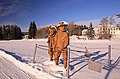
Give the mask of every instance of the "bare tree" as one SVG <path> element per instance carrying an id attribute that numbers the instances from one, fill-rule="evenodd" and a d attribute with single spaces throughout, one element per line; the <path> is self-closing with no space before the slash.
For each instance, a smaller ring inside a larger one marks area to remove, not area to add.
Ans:
<path id="1" fill-rule="evenodd" d="M 75 23 L 72 21 L 70 22 L 69 23 L 67 29 L 69 31 L 69 35 L 72 35 L 73 31 L 75 27 L 74 28 Z"/>
<path id="2" fill-rule="evenodd" d="M 104 26 L 102 27 L 107 27 L 109 22 L 109 18 L 107 17 L 103 18 L 100 22 L 100 25 Z"/>
<path id="3" fill-rule="evenodd" d="M 49 29 L 48 31 L 49 27 L 41 27 L 43 28 L 39 28 L 36 33 L 36 37 L 37 39 L 42 38 L 47 38 L 49 33 Z"/>
<path id="4" fill-rule="evenodd" d="M 101 24 L 103 29 L 102 30 L 100 34 L 99 33 L 99 38 L 106 39 L 110 39 L 112 35 L 110 34 L 110 30 L 111 29 L 107 28 L 115 23 L 114 17 L 113 19 L 113 15 L 112 17 L 106 17 L 101 20 L 100 23 Z"/>
<path id="5" fill-rule="evenodd" d="M 115 24 L 115 20 L 113 16 L 112 15 L 109 19 L 109 22 L 110 26 L 114 24 Z"/>
<path id="6" fill-rule="evenodd" d="M 120 18 L 120 14 L 115 15 L 119 18 Z M 119 23 L 120 23 L 120 22 L 119 21 Z"/>

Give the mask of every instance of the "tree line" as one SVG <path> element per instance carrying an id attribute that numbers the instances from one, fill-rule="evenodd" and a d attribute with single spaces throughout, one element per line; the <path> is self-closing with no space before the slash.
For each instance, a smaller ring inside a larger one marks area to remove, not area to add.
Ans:
<path id="1" fill-rule="evenodd" d="M 0 40 L 11 40 L 22 39 L 22 33 L 21 28 L 16 25 L 1 25 L 0 28 Z"/>
<path id="2" fill-rule="evenodd" d="M 69 33 L 70 36 L 75 35 L 81 36 L 82 35 L 82 31 L 85 29 L 88 29 L 88 31 L 86 35 L 88 38 L 92 39 L 94 35 L 94 30 L 93 32 L 94 27 L 93 29 L 92 23 L 90 23 L 91 25 L 89 27 L 85 25 L 77 25 L 73 22 L 69 22 L 68 26 L 65 28 Z M 39 28 L 36 32 L 36 36 L 35 36 L 37 39 L 42 38 L 47 38 L 49 33 L 49 29 L 48 31 L 49 27 L 50 26 L 46 26 L 46 27 Z"/>

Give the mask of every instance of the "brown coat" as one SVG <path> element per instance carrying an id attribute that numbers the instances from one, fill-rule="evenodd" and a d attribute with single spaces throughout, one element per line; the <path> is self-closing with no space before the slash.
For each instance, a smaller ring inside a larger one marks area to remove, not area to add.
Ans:
<path id="1" fill-rule="evenodd" d="M 69 44 L 69 37 L 68 32 L 64 31 L 65 32 L 58 31 L 55 36 L 55 42 L 54 46 L 53 46 L 55 51 L 66 49 Z"/>
<path id="2" fill-rule="evenodd" d="M 48 38 L 48 46 L 49 48 L 53 48 L 53 47 L 55 43 L 55 35 L 49 35 Z"/>
<path id="3" fill-rule="evenodd" d="M 48 45 L 48 53 L 50 56 L 50 61 L 54 60 L 53 59 L 53 54 L 54 56 L 53 52 L 54 54 L 53 47 L 55 43 L 54 39 L 55 41 L 56 30 L 54 29 L 49 28 L 50 33 L 48 37 L 48 43 L 47 41 Z"/>

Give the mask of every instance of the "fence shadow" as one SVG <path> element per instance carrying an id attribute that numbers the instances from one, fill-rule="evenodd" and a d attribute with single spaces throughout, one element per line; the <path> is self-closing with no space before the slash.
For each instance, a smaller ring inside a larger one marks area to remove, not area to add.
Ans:
<path id="1" fill-rule="evenodd" d="M 99 59 L 105 56 L 108 54 L 108 52 L 105 53 L 104 54 L 100 54 L 95 57 L 90 58 L 94 61 Z M 84 65 L 71 74 L 70 77 L 77 73 L 76 73 L 88 65 L 88 63 Z M 74 66 L 78 65 L 78 64 L 85 62 L 85 59 L 81 60 L 81 61 L 73 65 L 70 65 L 73 66 L 72 68 L 74 68 Z M 97 51 L 98 54 L 100 51 Z M 95 53 L 94 55 L 96 55 Z M 93 55 L 91 55 L 92 57 Z M 74 70 L 72 69 L 72 70 Z M 96 53 L 96 52 L 95 52 Z"/>
<path id="2" fill-rule="evenodd" d="M 98 55 L 98 56 L 90 58 L 94 61 L 97 60 L 107 55 L 108 53 L 107 51 L 106 53 Z"/>
<path id="3" fill-rule="evenodd" d="M 20 61 L 23 62 L 27 63 L 28 61 L 29 60 L 22 59 L 22 57 L 15 54 L 15 53 L 8 51 L 5 50 L 0 48 L 0 50 L 4 51 L 6 54 L 10 55 L 15 58 L 15 59 Z"/>
<path id="4" fill-rule="evenodd" d="M 74 65 L 75 66 L 81 63 L 85 62 L 85 60 L 89 60 L 90 57 L 95 55 L 99 54 L 100 51 L 97 51 L 92 53 L 88 55 L 87 54 L 88 59 L 83 59 L 80 55 L 79 57 L 71 58 L 73 60 L 69 62 L 71 63 L 76 61 L 80 61 L 75 64 L 70 66 L 73 66 L 72 68 L 74 68 Z M 72 69 L 72 70 L 73 70 L 73 69 Z"/>
<path id="5" fill-rule="evenodd" d="M 104 79 L 108 79 L 109 76 L 112 70 L 117 66 L 118 66 L 118 65 L 120 62 L 120 56 L 119 56 L 116 61 L 112 64 L 111 63 L 110 67 L 106 68 L 103 69 L 109 70 L 108 71 Z"/>
<path id="6" fill-rule="evenodd" d="M 89 64 L 86 64 L 84 65 L 80 68 L 71 74 L 69 77 L 73 76 L 73 75 L 82 69 L 88 65 Z"/>

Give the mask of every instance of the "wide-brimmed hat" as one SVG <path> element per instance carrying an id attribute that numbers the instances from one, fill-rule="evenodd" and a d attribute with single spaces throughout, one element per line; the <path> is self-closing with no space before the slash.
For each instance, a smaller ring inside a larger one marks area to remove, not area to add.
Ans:
<path id="1" fill-rule="evenodd" d="M 52 25 L 48 27 L 51 29 L 56 29 L 57 26 L 56 25 Z"/>
<path id="2" fill-rule="evenodd" d="M 58 25 L 57 26 L 57 27 L 64 26 L 68 26 L 68 23 L 65 21 L 60 21 Z"/>

